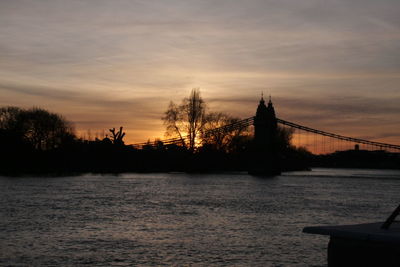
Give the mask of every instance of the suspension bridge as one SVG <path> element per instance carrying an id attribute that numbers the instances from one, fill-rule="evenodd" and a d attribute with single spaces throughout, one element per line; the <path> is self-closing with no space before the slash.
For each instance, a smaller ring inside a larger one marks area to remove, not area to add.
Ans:
<path id="1" fill-rule="evenodd" d="M 315 154 L 323 154 L 332 153 L 336 151 L 340 151 L 354 149 L 359 149 L 373 151 L 400 152 L 400 145 L 391 144 L 342 135 L 326 131 L 317 129 L 302 125 L 275 117 L 275 116 L 271 101 L 267 104 L 272 107 L 273 114 L 271 119 L 276 121 L 276 124 L 284 128 L 289 128 L 290 132 L 292 132 L 292 145 L 298 147 L 302 147 Z M 247 129 L 251 127 L 255 127 L 255 122 L 257 119 L 257 115 L 244 119 L 209 130 L 205 132 L 205 136 L 210 136 L 218 134 L 230 133 L 231 131 Z M 183 136 L 178 138 L 173 138 L 158 140 L 157 143 L 161 143 L 164 145 L 183 145 L 188 142 L 190 136 Z M 156 146 L 156 142 L 153 143 L 145 142 L 132 144 L 135 148 L 142 148 L 145 146 Z M 259 106 L 264 105 L 263 98 Z"/>

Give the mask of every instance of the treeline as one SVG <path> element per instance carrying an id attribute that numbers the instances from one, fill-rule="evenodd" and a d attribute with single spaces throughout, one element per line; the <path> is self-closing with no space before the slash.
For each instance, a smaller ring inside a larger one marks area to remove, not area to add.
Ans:
<path id="1" fill-rule="evenodd" d="M 324 155 L 314 155 L 311 163 L 313 167 L 343 168 L 349 168 L 392 169 L 400 169 L 400 153 L 390 153 L 383 150 L 367 151 L 369 150 L 348 150 L 346 151 L 339 151 L 332 153 Z"/>
<path id="2" fill-rule="evenodd" d="M 220 132 L 213 136 L 208 136 L 199 146 L 192 148 L 185 143 L 165 144 L 160 141 L 149 142 L 141 147 L 135 147 L 124 144 L 123 138 L 125 137 L 122 127 L 118 130 L 110 129 L 109 136 L 102 139 L 86 140 L 77 137 L 71 124 L 61 116 L 42 109 L 36 108 L 26 110 L 14 107 L 0 108 L 0 174 L 5 175 L 68 175 L 88 172 L 101 173 L 144 172 L 166 172 L 170 171 L 197 172 L 247 171 L 251 158 L 250 148 L 252 144 L 251 132 L 243 131 L 223 136 Z M 293 162 L 292 166 L 298 165 L 298 161 L 294 157 Z"/>
<path id="3" fill-rule="evenodd" d="M 202 98 L 198 89 L 193 89 L 189 97 L 183 99 L 179 105 L 171 102 L 162 119 L 166 127 L 166 136 L 180 141 L 173 143 L 164 144 L 161 140 L 149 141 L 145 145 L 138 147 L 124 144 L 125 134 L 122 127 L 117 130 L 113 128 L 109 130 L 109 134 L 102 139 L 88 140 L 77 137 L 72 124 L 60 115 L 48 111 L 40 108 L 22 109 L 17 107 L 6 107 L 0 108 L 0 173 L 5 175 L 42 174 L 58 175 L 88 172 L 105 173 L 136 172 L 161 172 L 174 171 L 197 172 L 248 171 L 252 158 L 253 134 L 247 126 L 228 132 L 218 131 L 207 135 L 208 130 L 238 121 L 238 119 L 219 112 L 209 112 L 206 104 Z M 304 150 L 298 150 L 290 145 L 291 132 L 280 128 L 277 140 L 281 150 L 279 156 L 283 163 L 282 170 L 299 169 L 304 169 L 308 164 L 311 154 Z"/>
<path id="4" fill-rule="evenodd" d="M 60 115 L 48 111 L 40 108 L 23 109 L 16 107 L 4 107 L 0 109 L 0 173 L 8 175 L 35 174 L 66 174 L 86 172 L 109 172 L 119 171 L 129 165 L 128 159 L 125 154 L 134 150 L 124 145 L 122 129 L 116 132 L 114 128 L 110 130 L 110 138 L 98 139 L 94 141 L 85 140 L 77 137 L 72 124 Z M 128 158 L 132 158 L 132 152 Z"/>

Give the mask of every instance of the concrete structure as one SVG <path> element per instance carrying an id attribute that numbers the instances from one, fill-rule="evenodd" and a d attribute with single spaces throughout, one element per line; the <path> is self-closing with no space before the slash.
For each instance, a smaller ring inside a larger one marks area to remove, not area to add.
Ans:
<path id="1" fill-rule="evenodd" d="M 358 266 L 362 267 L 373 266 L 400 266 L 400 224 L 394 224 L 388 229 L 382 229 L 382 223 L 369 223 L 365 224 L 332 226 L 305 227 L 302 232 L 314 234 L 329 235 L 330 239 L 328 247 L 328 267 L 345 266 Z"/>

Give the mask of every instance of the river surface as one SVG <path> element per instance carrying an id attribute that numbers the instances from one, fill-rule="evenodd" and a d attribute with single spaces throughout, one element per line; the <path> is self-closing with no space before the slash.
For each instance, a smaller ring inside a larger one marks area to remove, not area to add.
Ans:
<path id="1" fill-rule="evenodd" d="M 329 237 L 301 233 L 304 226 L 364 223 L 385 220 L 400 202 L 400 171 L 374 170 L 315 169 L 310 172 L 290 172 L 274 178 L 262 179 L 244 174 L 193 174 L 175 173 L 159 174 L 87 175 L 72 177 L 45 178 L 41 177 L 0 178 L 0 266 L 25 266 L 186 266 L 326 266 L 326 250 Z"/>

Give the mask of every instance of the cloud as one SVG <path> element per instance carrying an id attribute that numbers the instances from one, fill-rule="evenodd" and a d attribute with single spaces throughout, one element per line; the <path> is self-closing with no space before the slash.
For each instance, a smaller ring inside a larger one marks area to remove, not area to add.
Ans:
<path id="1" fill-rule="evenodd" d="M 398 131 L 400 109 L 399 105 L 400 97 L 390 99 L 379 97 L 351 96 L 320 97 L 314 96 L 309 98 L 288 96 L 278 96 L 273 98 L 275 109 L 279 118 L 316 129 L 328 131 L 339 134 L 358 137 L 358 138 L 379 139 L 390 137 L 395 137 L 400 138 L 400 134 Z M 223 107 L 224 111 L 231 110 L 241 113 L 242 118 L 247 117 L 254 116 L 257 103 L 253 97 L 239 98 L 219 98 L 209 99 L 209 102 L 215 107 Z M 246 114 L 240 112 L 242 106 L 246 106 Z M 370 133 L 365 136 L 365 132 Z"/>
<path id="2" fill-rule="evenodd" d="M 142 96 L 141 98 L 127 99 L 115 99 L 104 96 L 83 92 L 77 92 L 60 88 L 53 88 L 45 86 L 33 86 L 18 84 L 0 84 L 0 94 L 6 92 L 12 95 L 14 99 L 21 99 L 22 101 L 14 100 L 15 105 L 19 105 L 26 108 L 34 106 L 39 106 L 61 114 L 74 123 L 77 127 L 78 131 L 84 132 L 88 129 L 96 130 L 107 129 L 110 127 L 124 126 L 128 129 L 149 132 L 153 129 L 160 129 L 162 125 L 161 118 L 164 107 L 158 104 L 164 97 L 152 97 Z M 137 138 L 148 138 L 142 135 Z M 0 103 L 7 106 L 7 103 Z M 23 100 L 28 99 L 27 103 Z"/>
<path id="3" fill-rule="evenodd" d="M 163 131 L 159 118 L 170 100 L 179 101 L 194 87 L 200 87 L 211 108 L 228 112 L 240 117 L 252 116 L 261 91 L 267 95 L 271 93 L 279 114 L 290 120 L 303 123 L 311 122 L 328 129 L 337 130 L 338 121 L 350 133 L 364 132 L 372 124 L 391 129 L 387 133 L 398 131 L 398 115 L 400 55 L 400 18 L 398 14 L 400 2 L 396 0 L 334 0 L 330 1 L 308 0 L 252 0 L 245 3 L 238 0 L 205 1 L 189 0 L 153 1 L 129 0 L 91 0 L 73 1 L 51 0 L 0 1 L 0 100 L 2 104 L 38 105 L 53 109 L 76 121 L 80 129 L 91 127 L 105 128 L 113 123 L 124 124 L 142 134 L 136 138 L 158 135 Z M 373 136 L 378 136 L 379 129 L 373 129 Z"/>

